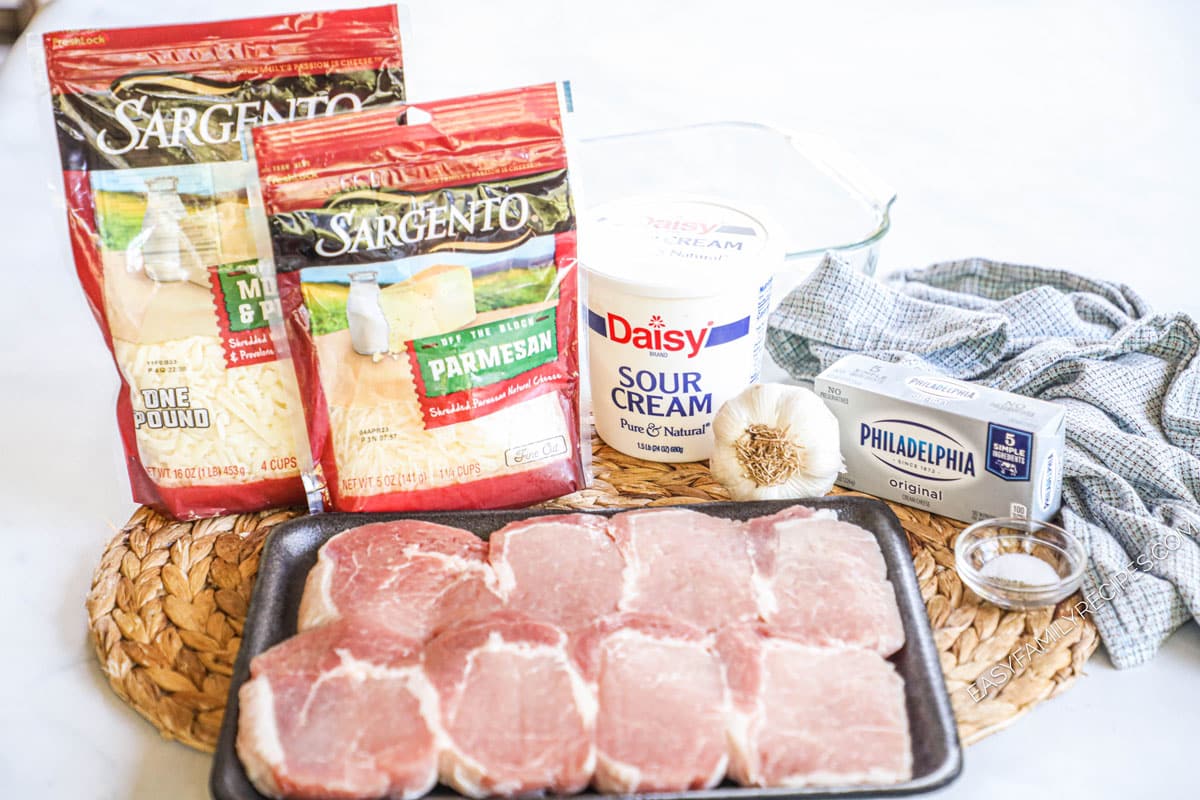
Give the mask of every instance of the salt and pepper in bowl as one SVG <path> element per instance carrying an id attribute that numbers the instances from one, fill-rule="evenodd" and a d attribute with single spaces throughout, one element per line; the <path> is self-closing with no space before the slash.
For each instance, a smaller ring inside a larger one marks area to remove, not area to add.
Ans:
<path id="1" fill-rule="evenodd" d="M 965 584 L 983 598 L 1003 608 L 1015 611 L 1054 605 L 1074 593 L 1080 587 L 1087 559 L 1080 541 L 1063 529 L 1047 522 L 1033 520 L 995 518 L 977 522 L 960 532 L 955 545 L 956 570 Z"/>

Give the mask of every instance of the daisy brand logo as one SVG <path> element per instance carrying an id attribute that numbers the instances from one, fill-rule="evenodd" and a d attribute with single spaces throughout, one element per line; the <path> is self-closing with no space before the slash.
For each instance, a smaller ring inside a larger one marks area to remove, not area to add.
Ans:
<path id="1" fill-rule="evenodd" d="M 593 331 L 616 344 L 627 345 L 640 350 L 685 354 L 687 358 L 694 358 L 705 348 L 717 346 L 749 334 L 750 320 L 748 316 L 726 324 L 714 325 L 714 321 L 707 321 L 703 326 L 690 328 L 670 327 L 661 314 L 652 314 L 643 326 L 617 313 L 600 314 L 588 308 L 588 324 Z"/>
<path id="2" fill-rule="evenodd" d="M 703 347 L 713 325 L 711 320 L 703 327 L 691 329 L 679 328 L 668 328 L 661 315 L 652 315 L 645 327 L 636 326 L 627 319 L 617 314 L 609 313 L 606 318 L 610 341 L 620 344 L 629 344 L 638 349 L 671 352 L 686 352 L 689 359 L 695 357 Z"/>
<path id="3" fill-rule="evenodd" d="M 667 230 L 676 232 L 689 233 L 708 234 L 718 228 L 718 223 L 709 223 L 696 220 L 664 219 L 647 216 L 646 220 L 648 227 L 659 230 Z"/>

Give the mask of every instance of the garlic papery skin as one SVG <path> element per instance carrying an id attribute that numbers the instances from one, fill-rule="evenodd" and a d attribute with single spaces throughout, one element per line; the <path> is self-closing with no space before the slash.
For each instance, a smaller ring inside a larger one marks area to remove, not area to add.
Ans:
<path id="1" fill-rule="evenodd" d="M 754 384 L 724 404 L 715 416 L 713 426 L 715 445 L 709 464 L 714 478 L 727 488 L 734 500 L 786 499 L 821 496 L 827 493 L 844 467 L 840 446 L 838 420 L 818 396 L 806 388 L 779 384 Z"/>

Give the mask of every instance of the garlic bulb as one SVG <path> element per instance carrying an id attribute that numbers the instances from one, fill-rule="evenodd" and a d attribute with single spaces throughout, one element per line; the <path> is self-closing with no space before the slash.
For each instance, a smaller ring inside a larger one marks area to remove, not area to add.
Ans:
<path id="1" fill-rule="evenodd" d="M 831 489 L 838 473 L 844 468 L 840 447 L 837 419 L 816 394 L 804 388 L 779 384 L 755 384 L 721 406 L 713 421 L 715 444 L 710 466 L 713 476 L 728 489 L 734 500 L 784 499 L 822 496 Z"/>

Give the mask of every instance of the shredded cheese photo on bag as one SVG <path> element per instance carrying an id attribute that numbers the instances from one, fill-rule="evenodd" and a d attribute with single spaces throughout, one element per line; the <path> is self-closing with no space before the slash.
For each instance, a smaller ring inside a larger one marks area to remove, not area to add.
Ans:
<path id="1" fill-rule="evenodd" d="M 248 187 L 255 175 L 242 155 L 242 140 L 254 124 L 318 118 L 404 100 L 404 80 L 396 6 L 184 25 L 49 33 L 44 40 L 65 189 L 69 232 L 77 273 L 121 376 L 117 413 L 134 500 L 184 520 L 303 503 L 305 498 L 294 416 L 300 414 L 296 379 L 290 360 L 276 352 L 267 318 L 277 298 L 273 283 L 262 276 L 249 217 Z"/>
<path id="2" fill-rule="evenodd" d="M 263 238 L 268 238 L 282 309 L 276 336 L 286 336 L 304 399 L 308 438 L 334 511 L 420 510 L 522 506 L 568 493 L 584 485 L 579 442 L 576 234 L 560 103 L 562 87 L 552 84 L 448 101 L 365 111 L 324 119 L 259 127 L 253 133 L 253 153 L 260 180 Z"/>

